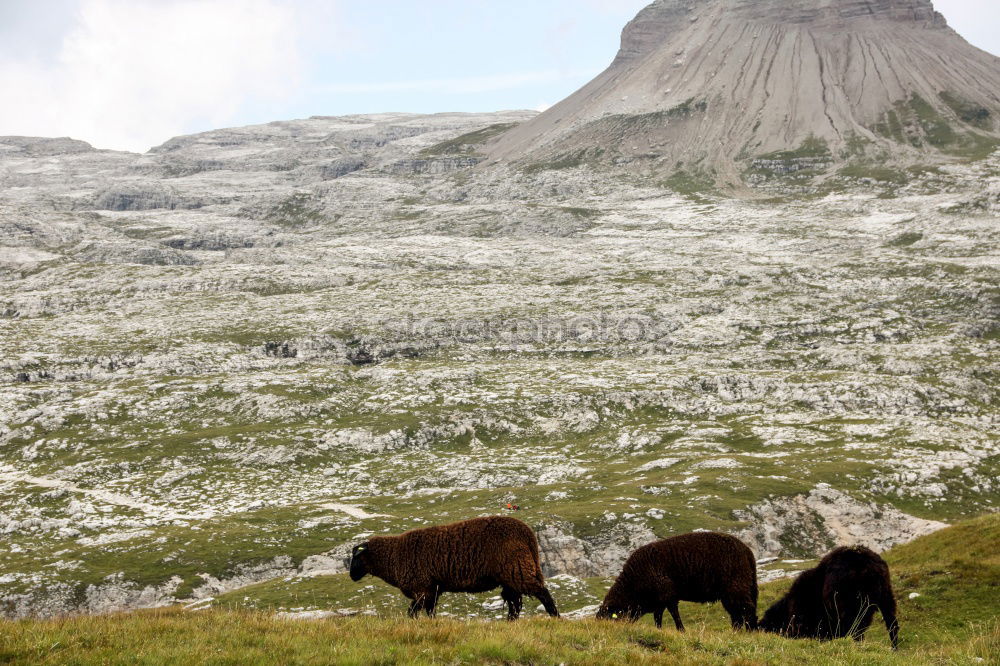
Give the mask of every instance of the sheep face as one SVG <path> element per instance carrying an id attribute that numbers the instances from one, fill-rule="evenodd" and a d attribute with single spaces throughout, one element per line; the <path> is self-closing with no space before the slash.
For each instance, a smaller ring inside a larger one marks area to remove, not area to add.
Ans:
<path id="1" fill-rule="evenodd" d="M 634 622 L 638 621 L 642 614 L 639 608 L 631 606 L 612 604 L 606 602 L 599 608 L 596 618 L 601 619 Z"/>
<path id="2" fill-rule="evenodd" d="M 632 595 L 624 586 L 620 577 L 607 593 L 597 613 L 597 618 L 620 621 L 637 622 L 643 614 L 643 610 Z"/>
<path id="3" fill-rule="evenodd" d="M 369 567 L 367 562 L 368 556 L 368 542 L 355 547 L 352 552 L 352 557 L 350 565 L 350 577 L 354 582 L 358 582 L 369 573 Z"/>

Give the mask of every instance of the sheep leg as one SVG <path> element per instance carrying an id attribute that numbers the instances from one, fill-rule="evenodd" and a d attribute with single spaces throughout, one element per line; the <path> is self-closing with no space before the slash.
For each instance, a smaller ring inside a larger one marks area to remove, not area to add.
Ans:
<path id="1" fill-rule="evenodd" d="M 882 606 L 880 611 L 888 631 L 891 644 L 893 650 L 898 650 L 899 642 L 899 624 L 895 614 L 895 602 L 892 600 L 891 608 L 886 606 Z"/>
<path id="2" fill-rule="evenodd" d="M 684 628 L 679 612 L 677 592 L 672 580 L 668 576 L 656 575 L 649 581 L 650 589 L 658 591 L 655 600 L 662 608 L 668 610 L 673 620 L 678 631 L 683 632 Z M 657 626 L 662 628 L 662 609 L 659 614 L 661 619 Z"/>
<path id="3" fill-rule="evenodd" d="M 672 600 L 668 602 L 666 607 L 675 623 L 676 629 L 680 632 L 684 632 L 685 630 L 679 611 L 678 602 L 677 600 Z"/>
<path id="4" fill-rule="evenodd" d="M 523 604 L 523 596 L 514 589 L 507 586 L 502 586 L 501 596 L 508 606 L 508 621 L 514 621 L 518 619 L 522 610 Z"/>
<path id="5" fill-rule="evenodd" d="M 662 629 L 663 622 L 663 618 L 665 607 L 661 607 L 653 612 L 655 625 L 658 629 Z"/>
<path id="6" fill-rule="evenodd" d="M 896 615 L 897 605 L 891 587 L 887 583 L 881 593 L 877 606 L 888 631 L 891 644 L 893 650 L 898 650 L 899 640 L 899 624 Z"/>
<path id="7" fill-rule="evenodd" d="M 428 617 L 434 617 L 436 612 L 436 607 L 440 594 L 440 588 L 434 587 L 425 597 L 423 607 Z"/>

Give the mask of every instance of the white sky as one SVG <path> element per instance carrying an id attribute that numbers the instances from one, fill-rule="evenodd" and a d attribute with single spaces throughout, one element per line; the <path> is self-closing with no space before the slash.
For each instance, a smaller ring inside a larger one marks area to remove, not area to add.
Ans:
<path id="1" fill-rule="evenodd" d="M 143 151 L 173 136 L 220 127 L 307 116 L 386 111 L 487 111 L 515 108 L 543 108 L 563 98 L 604 68 L 616 52 L 621 28 L 649 0 L 0 0 L 0 135 L 74 136 L 100 147 Z M 1000 55 L 1000 0 L 936 0 L 935 4 L 956 30 L 979 47 Z"/>

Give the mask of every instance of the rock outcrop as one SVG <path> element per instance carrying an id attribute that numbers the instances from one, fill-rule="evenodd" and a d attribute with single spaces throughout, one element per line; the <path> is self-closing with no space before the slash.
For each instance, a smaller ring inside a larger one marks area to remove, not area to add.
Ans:
<path id="1" fill-rule="evenodd" d="M 766 500 L 743 511 L 735 512 L 738 518 L 749 521 L 753 524 L 737 535 L 751 546 L 759 558 L 797 555 L 820 557 L 833 547 L 863 545 L 879 552 L 947 527 L 945 523 L 923 519 L 908 515 L 891 506 L 861 502 L 825 484 L 820 484 L 808 495 Z"/>
<path id="2" fill-rule="evenodd" d="M 567 575 L 579 577 L 611 576 L 619 573 L 625 561 L 634 550 L 655 540 L 655 534 L 645 525 L 621 522 L 593 537 L 585 539 L 574 536 L 566 525 L 550 524 L 537 531 L 543 571 L 546 576 Z"/>
<path id="3" fill-rule="evenodd" d="M 0 136 L 0 155 L 7 153 L 17 153 L 34 157 L 65 155 L 94 152 L 96 150 L 88 143 L 67 137 L 57 138 L 10 136 Z"/>

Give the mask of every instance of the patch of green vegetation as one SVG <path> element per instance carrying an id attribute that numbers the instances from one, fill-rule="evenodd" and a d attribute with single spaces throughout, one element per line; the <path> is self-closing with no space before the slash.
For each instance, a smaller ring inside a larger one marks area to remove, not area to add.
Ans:
<path id="1" fill-rule="evenodd" d="M 571 153 L 567 153 L 556 157 L 549 161 L 532 163 L 525 166 L 522 171 L 531 174 L 543 171 L 564 170 L 576 168 L 600 159 L 604 153 L 604 148 L 599 148 L 584 149 Z"/>
<path id="2" fill-rule="evenodd" d="M 592 219 L 600 217 L 605 214 L 603 210 L 581 207 L 559 206 L 546 206 L 541 204 L 529 203 L 527 207 L 533 209 L 546 209 L 559 211 L 580 219 Z"/>
<path id="3" fill-rule="evenodd" d="M 158 529 L 156 540 L 139 538 L 94 548 L 82 546 L 72 541 L 61 542 L 56 558 L 81 563 L 80 569 L 64 573 L 82 599 L 88 586 L 101 584 L 119 573 L 140 587 L 160 585 L 176 576 L 184 581 L 175 594 L 176 598 L 184 598 L 205 581 L 201 574 L 222 578 L 237 575 L 247 567 L 270 562 L 277 556 L 288 556 L 295 566 L 308 556 L 326 551 L 338 543 L 348 541 L 355 532 L 351 525 L 323 524 L 304 529 L 299 523 L 303 518 L 318 513 L 301 506 L 297 512 L 285 508 L 265 509 L 220 519 L 202 521 L 194 526 L 169 526 Z M 27 570 L 45 552 L 19 554 L 9 554 L 4 558 L 5 570 Z"/>
<path id="4" fill-rule="evenodd" d="M 904 132 L 903 123 L 900 119 L 899 113 L 895 110 L 890 110 L 884 115 L 883 119 L 874 126 L 874 131 L 880 135 L 901 144 L 907 143 L 907 138 Z"/>
<path id="5" fill-rule="evenodd" d="M 421 151 L 420 156 L 426 158 L 448 156 L 474 156 L 478 154 L 476 149 L 491 140 L 507 132 L 517 125 L 517 123 L 502 123 L 492 125 L 442 142 Z"/>
<path id="6" fill-rule="evenodd" d="M 870 180 L 880 183 L 898 185 L 904 185 L 909 182 L 909 178 L 905 172 L 897 169 L 869 164 L 856 163 L 845 166 L 838 170 L 838 175 L 842 177 L 857 180 Z"/>
<path id="7" fill-rule="evenodd" d="M 921 232 L 905 232 L 898 235 L 885 244 L 889 247 L 908 247 L 920 241 L 924 238 L 924 234 Z"/>
<path id="8" fill-rule="evenodd" d="M 975 161 L 987 157 L 1000 147 L 1000 139 L 973 131 L 960 131 L 930 103 L 918 94 L 913 94 L 909 99 L 895 103 L 894 110 L 887 112 L 873 128 L 876 133 L 901 144 L 907 144 L 917 147 L 930 146 L 946 154 Z M 941 100 L 966 124 L 981 129 L 992 130 L 992 119 L 988 111 L 947 93 L 941 93 Z"/>
<path id="9" fill-rule="evenodd" d="M 313 196 L 305 193 L 297 193 L 290 196 L 275 206 L 267 213 L 266 218 L 271 222 L 280 226 L 289 227 L 299 227 L 317 223 L 323 220 L 323 213 L 314 207 L 316 202 Z"/>
<path id="10" fill-rule="evenodd" d="M 948 153 L 971 161 L 975 161 L 987 158 L 1000 148 L 1000 138 L 986 136 L 973 132 L 969 132 L 964 137 L 962 142 L 958 145 L 952 148 Z"/>
<path id="11" fill-rule="evenodd" d="M 946 118 L 941 115 L 934 107 L 918 94 L 913 94 L 908 101 L 909 106 L 916 119 L 923 131 L 925 140 L 932 146 L 944 148 L 956 143 L 959 137 Z"/>
<path id="12" fill-rule="evenodd" d="M 259 327 L 250 322 L 239 322 L 239 325 L 234 325 L 224 328 L 204 331 L 193 337 L 194 341 L 206 343 L 229 343 L 246 347 L 263 347 L 266 342 L 290 340 L 303 333 L 290 328 L 274 327 L 268 323 L 262 323 Z M 280 291 L 276 290 L 262 295 L 280 295 Z"/>
<path id="13" fill-rule="evenodd" d="M 663 128 L 672 121 L 689 119 L 697 114 L 704 114 L 708 108 L 708 103 L 704 100 L 697 101 L 694 97 L 667 110 L 638 114 L 618 114 L 597 120 L 593 124 L 612 130 L 620 141 L 629 136 L 638 132 Z"/>
<path id="14" fill-rule="evenodd" d="M 411 221 L 420 219 L 426 215 L 425 211 L 419 210 L 408 210 L 402 209 L 392 213 L 392 219 L 399 221 Z"/>
<path id="15" fill-rule="evenodd" d="M 832 157 L 827 141 L 814 135 L 809 135 L 797 149 L 782 151 L 778 151 L 761 155 L 755 158 L 761 160 L 788 162 L 803 159 L 826 159 Z"/>
<path id="16" fill-rule="evenodd" d="M 980 105 L 962 98 L 953 93 L 944 91 L 939 93 L 940 99 L 952 109 L 961 120 L 965 123 L 983 130 L 993 130 L 993 125 L 992 115 L 989 110 Z"/>
<path id="17" fill-rule="evenodd" d="M 159 240 L 168 237 L 177 232 L 176 228 L 164 226 L 146 226 L 122 227 L 116 224 L 114 228 L 127 237 L 138 240 Z"/>
<path id="18" fill-rule="evenodd" d="M 932 626 L 921 627 L 935 638 L 961 639 L 974 637 L 992 622 L 997 622 L 997 595 L 1000 583 L 1000 514 L 993 514 L 962 523 L 894 549 L 884 556 L 895 574 L 897 597 L 907 599 L 912 592 L 921 595 L 907 604 L 924 619 L 937 618 Z"/>
<path id="19" fill-rule="evenodd" d="M 719 193 L 715 176 L 702 170 L 689 170 L 680 168 L 660 183 L 661 187 L 671 190 L 677 193 L 703 202 L 706 195 L 715 195 Z"/>
<path id="20" fill-rule="evenodd" d="M 344 575 L 280 578 L 240 589 L 218 597 L 212 607 L 233 610 L 287 610 L 293 608 L 323 609 L 328 608 L 346 608 L 375 613 L 382 617 L 404 618 L 408 603 L 399 590 L 374 577 L 369 577 L 357 584 Z M 438 600 L 438 615 L 498 620 L 506 617 L 506 609 L 484 607 L 489 601 L 500 593 L 498 589 L 479 594 L 445 594 Z M 548 585 L 563 612 L 569 611 L 598 603 L 607 588 L 607 581 L 601 577 L 583 581 L 550 579 Z M 523 614 L 528 617 L 546 615 L 527 602 Z"/>
<path id="21" fill-rule="evenodd" d="M 696 113 L 704 113 L 708 110 L 708 105 L 707 101 L 703 100 L 696 101 L 693 96 L 682 103 L 671 108 L 664 112 L 665 116 L 671 119 L 686 118 Z"/>
<path id="22" fill-rule="evenodd" d="M 880 640 L 867 643 L 794 641 L 771 635 L 735 633 L 730 629 L 701 627 L 690 621 L 688 634 L 656 629 L 647 623 L 635 625 L 595 620 L 576 622 L 540 618 L 516 622 L 465 622 L 447 618 L 411 620 L 394 617 L 360 617 L 318 621 L 292 621 L 261 612 L 188 612 L 178 609 L 99 618 L 71 618 L 45 622 L 8 623 L 0 636 L 0 655 L 6 663 L 141 664 L 369 664 L 392 665 L 470 664 L 555 666 L 561 664 L 594 666 L 607 663 L 747 666 L 759 664 L 845 664 L 853 666 L 891 664 L 974 663 L 980 654 L 987 656 L 998 631 L 987 630 L 984 641 L 953 643 L 939 649 L 892 654 Z"/>
<path id="23" fill-rule="evenodd" d="M 603 215 L 604 211 L 597 209 L 578 207 L 570 207 L 560 206 L 558 209 L 580 219 L 593 219 Z"/>
<path id="24" fill-rule="evenodd" d="M 865 157 L 872 142 L 868 139 L 856 132 L 849 132 L 845 138 L 845 146 L 840 155 L 841 159 L 859 159 Z"/>
<path id="25" fill-rule="evenodd" d="M 776 183 L 784 187 L 798 187 L 803 190 L 797 194 L 797 198 L 804 196 L 825 196 L 829 190 L 829 185 L 818 187 L 814 185 L 816 178 L 825 172 L 832 160 L 832 154 L 825 140 L 811 135 L 797 149 L 774 152 L 760 155 L 751 159 L 748 166 L 742 174 L 745 181 L 753 186 L 758 186 L 767 183 Z"/>

